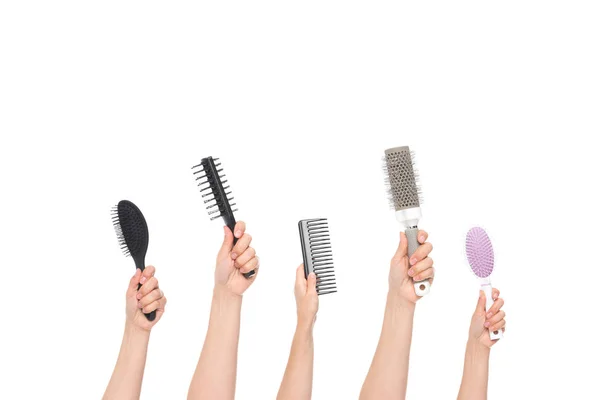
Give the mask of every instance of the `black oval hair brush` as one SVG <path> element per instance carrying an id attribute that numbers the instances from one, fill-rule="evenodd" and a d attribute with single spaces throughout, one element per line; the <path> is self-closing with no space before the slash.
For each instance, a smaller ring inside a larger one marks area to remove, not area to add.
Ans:
<path id="1" fill-rule="evenodd" d="M 142 213 L 135 204 L 127 200 L 121 200 L 118 204 L 112 208 L 111 213 L 113 223 L 121 249 L 126 256 L 131 256 L 135 262 L 135 266 L 142 271 L 145 269 L 145 256 L 147 251 L 149 240 L 149 234 L 146 221 Z M 145 315 L 149 321 L 153 321 L 156 317 L 156 310 Z M 138 283 L 138 290 L 142 286 Z"/>
<path id="2" fill-rule="evenodd" d="M 238 210 L 232 208 L 236 203 L 229 203 L 234 199 L 231 195 L 230 187 L 224 177 L 223 168 L 219 168 L 222 163 L 215 163 L 219 158 L 206 157 L 202 159 L 201 163 L 192 167 L 193 172 L 201 192 L 209 214 L 211 221 L 220 217 L 222 218 L 233 234 L 236 222 L 233 212 Z M 257 272 L 253 270 L 243 274 L 244 278 L 249 278 Z M 234 246 L 238 239 L 234 236 Z"/>

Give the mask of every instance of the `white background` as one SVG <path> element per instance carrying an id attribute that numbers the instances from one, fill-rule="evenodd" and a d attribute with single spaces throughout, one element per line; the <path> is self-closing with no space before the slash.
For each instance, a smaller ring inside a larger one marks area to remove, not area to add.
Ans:
<path id="1" fill-rule="evenodd" d="M 597 306 L 599 197 L 597 188 L 600 91 L 600 9 L 595 1 L 521 1 L 465 1 L 248 1 L 244 2 L 142 1 L 4 1 L 0 6 L 0 108 L 1 240 L 0 399 L 100 399 L 118 354 L 124 320 L 124 292 L 135 267 L 119 252 L 108 210 L 121 199 L 132 199 L 146 214 L 151 240 L 146 262 L 157 266 L 157 275 L 169 301 L 167 312 L 152 334 L 142 396 L 146 399 L 184 399 L 203 342 L 210 304 L 215 254 L 222 238 L 220 222 L 209 223 L 189 169 L 205 155 L 221 156 L 240 208 L 239 219 L 246 219 L 262 264 L 261 274 L 244 297 L 237 384 L 237 399 L 274 399 L 285 366 L 295 324 L 294 269 L 302 261 L 296 224 L 299 219 L 326 216 L 330 221 L 340 293 L 323 297 L 315 330 L 316 355 L 313 399 L 356 399 L 378 340 L 386 295 L 388 264 L 397 244 L 398 226 L 384 194 L 381 160 L 385 148 L 408 144 L 416 153 L 424 195 L 422 228 L 429 230 L 438 274 L 431 295 L 420 302 L 416 310 L 408 394 L 409 399 L 449 399 L 456 396 L 461 378 L 464 344 L 479 288 L 463 257 L 464 234 L 473 225 L 483 225 L 491 234 L 498 259 L 493 280 L 506 300 L 507 332 L 503 341 L 492 349 L 489 399 L 562 398 L 596 398 L 599 350 Z"/>

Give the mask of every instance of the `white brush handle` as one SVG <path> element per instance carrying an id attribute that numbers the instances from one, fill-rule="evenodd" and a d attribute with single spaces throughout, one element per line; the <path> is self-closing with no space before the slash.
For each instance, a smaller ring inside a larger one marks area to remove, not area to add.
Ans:
<path id="1" fill-rule="evenodd" d="M 488 311 L 492 306 L 494 302 L 492 295 L 492 288 L 491 284 L 485 284 L 480 286 L 484 292 L 486 297 L 486 311 Z M 490 339 L 493 340 L 497 340 L 503 338 L 502 330 L 494 331 L 489 330 Z"/>
<path id="2" fill-rule="evenodd" d="M 414 227 L 415 228 L 409 228 L 404 231 L 406 235 L 408 244 L 408 254 L 409 260 L 418 247 L 419 246 L 418 237 L 417 239 L 418 232 L 418 228 Z M 414 287 L 416 295 L 422 297 L 429 293 L 430 289 L 430 284 L 429 280 L 425 280 L 421 281 L 414 281 Z"/>

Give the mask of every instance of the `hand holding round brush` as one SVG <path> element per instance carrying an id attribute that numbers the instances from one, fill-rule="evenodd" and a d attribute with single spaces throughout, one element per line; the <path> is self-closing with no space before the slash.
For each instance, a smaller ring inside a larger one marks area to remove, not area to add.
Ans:
<path id="1" fill-rule="evenodd" d="M 435 271 L 433 265 L 433 260 L 429 255 L 433 249 L 432 243 L 427 242 L 428 233 L 419 229 L 417 239 L 419 244 L 415 251 L 410 255 L 409 250 L 409 244 L 406 236 L 404 232 L 400 232 L 400 242 L 396 252 L 391 261 L 389 279 L 390 292 L 409 302 L 414 303 L 422 297 L 415 293 L 414 284 L 415 281 L 427 281 L 429 286 L 433 281 Z"/>
<path id="2" fill-rule="evenodd" d="M 253 247 L 250 246 L 252 238 L 246 231 L 246 224 L 240 220 L 235 226 L 233 233 L 228 226 L 224 226 L 224 240 L 221 248 L 217 256 L 217 260 L 215 274 L 215 285 L 226 289 L 232 293 L 241 296 L 253 282 L 258 274 L 259 260 Z M 246 278 L 243 274 L 247 274 L 254 270 L 254 274 Z M 236 240 L 234 246 L 234 236 Z"/>

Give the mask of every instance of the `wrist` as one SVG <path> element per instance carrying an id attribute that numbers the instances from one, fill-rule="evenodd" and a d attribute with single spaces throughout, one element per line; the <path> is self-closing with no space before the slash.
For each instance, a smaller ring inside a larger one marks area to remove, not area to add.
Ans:
<path id="1" fill-rule="evenodd" d="M 124 336 L 132 339 L 139 340 L 149 340 L 151 329 L 146 329 L 137 325 L 131 321 L 126 321 L 125 328 Z"/>
<path id="2" fill-rule="evenodd" d="M 387 302 L 388 307 L 395 309 L 406 311 L 414 313 L 416 307 L 416 303 L 410 300 L 395 292 L 390 290 L 388 293 Z"/>
<path id="3" fill-rule="evenodd" d="M 467 345 L 467 352 L 471 354 L 474 358 L 489 357 L 490 348 L 484 344 L 479 340 L 475 338 L 469 338 Z"/>
<path id="4" fill-rule="evenodd" d="M 232 301 L 236 302 L 237 301 L 242 301 L 243 295 L 232 292 L 228 286 L 224 284 L 215 284 L 213 291 L 213 300 L 217 300 L 229 302 Z"/>
<path id="5" fill-rule="evenodd" d="M 315 319 L 298 318 L 296 329 L 296 332 L 310 334 L 312 334 Z"/>

